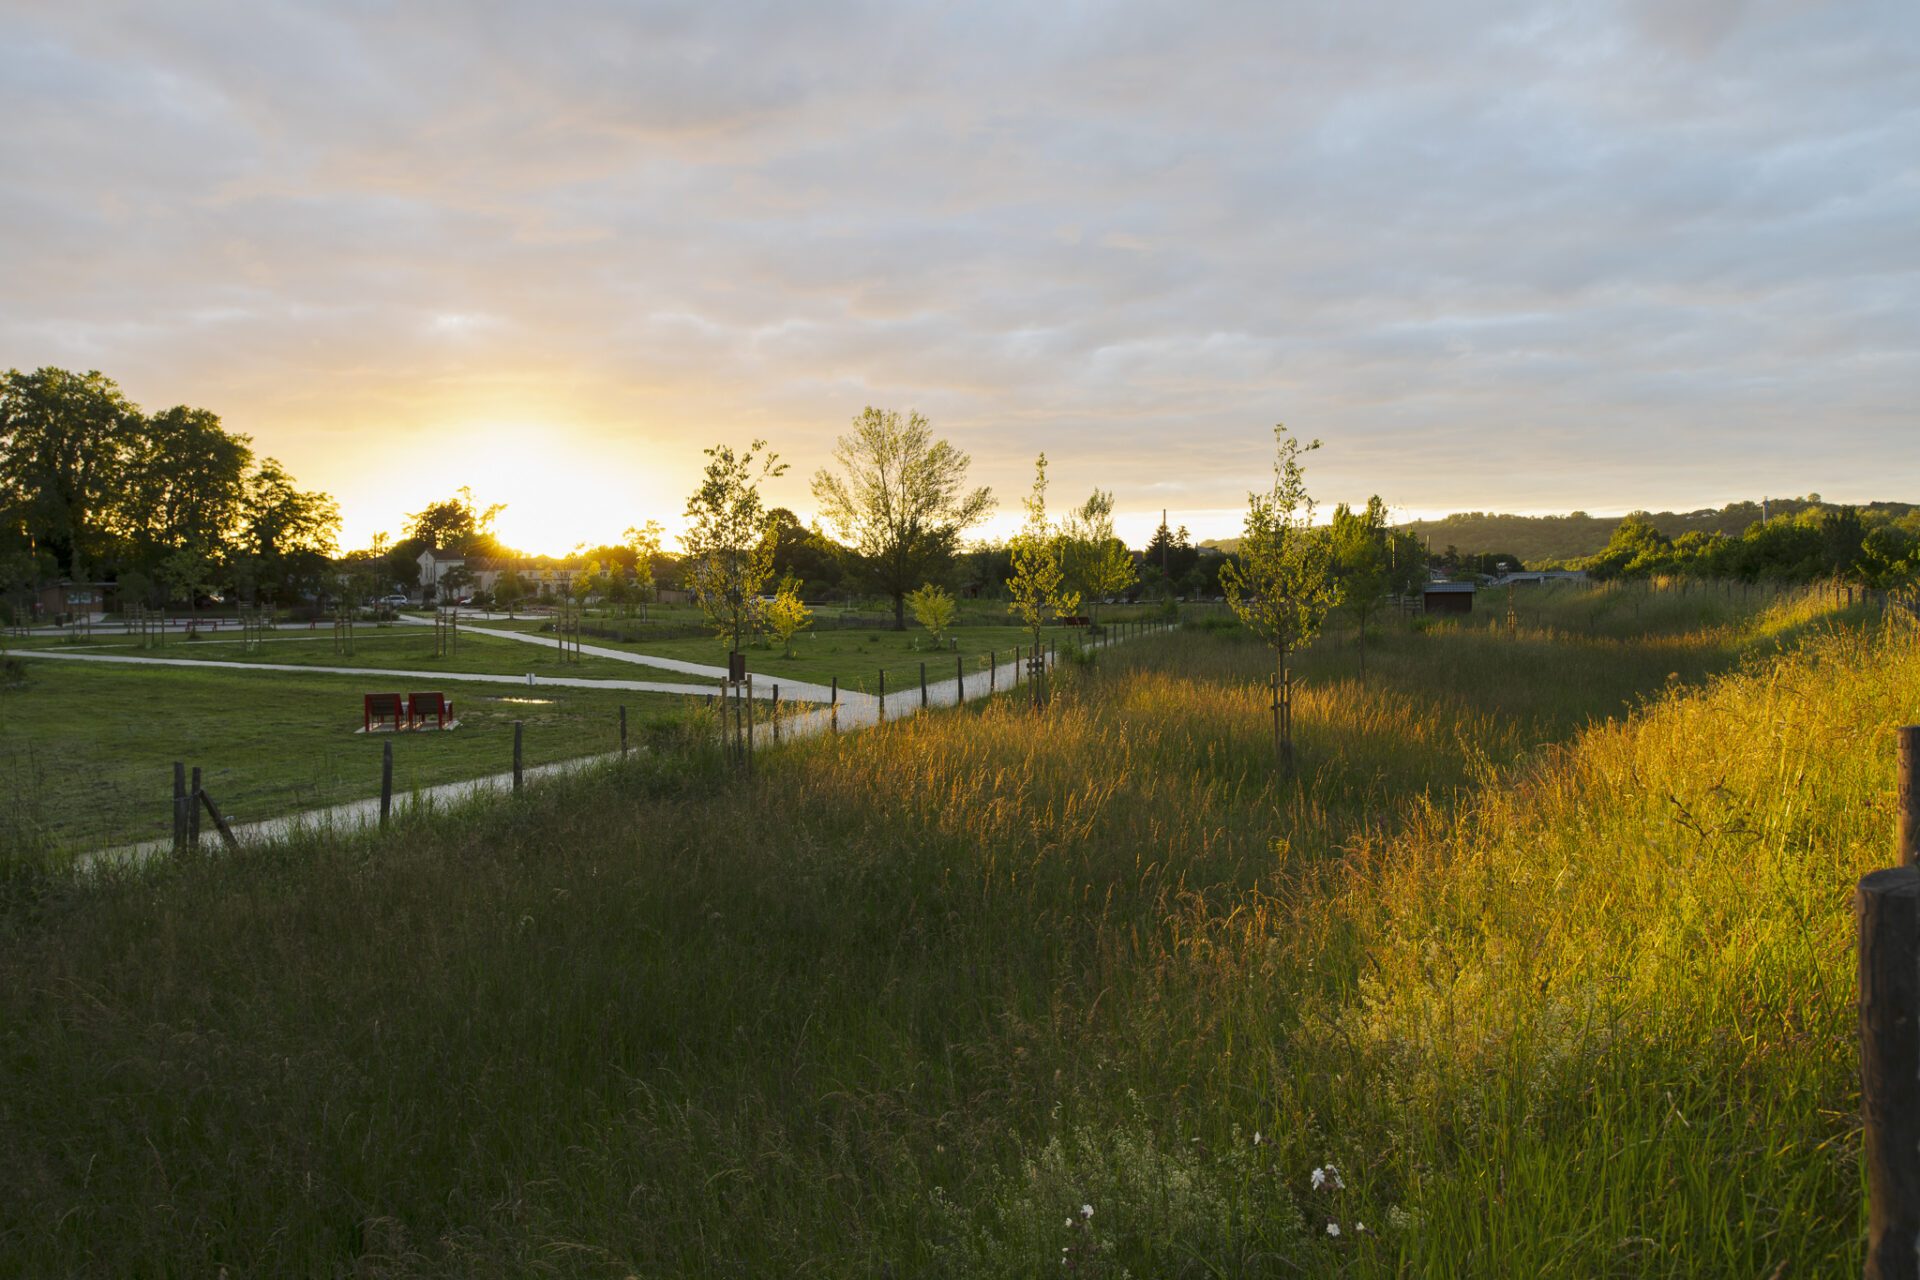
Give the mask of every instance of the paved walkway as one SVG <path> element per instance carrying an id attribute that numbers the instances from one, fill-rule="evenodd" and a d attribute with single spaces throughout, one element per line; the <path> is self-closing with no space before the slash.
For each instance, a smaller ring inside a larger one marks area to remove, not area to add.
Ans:
<path id="1" fill-rule="evenodd" d="M 884 698 L 840 690 L 841 702 L 781 718 L 779 737 L 785 741 L 873 727 L 889 720 L 913 717 L 924 710 L 960 705 L 1028 685 L 1028 661 L 998 661 L 955 678 L 927 685 L 924 698 L 917 686 Z M 236 839 L 243 843 L 267 842 L 303 831 L 350 830 L 378 824 L 378 799 L 372 798 L 233 827 Z M 396 801 L 412 804 L 414 795 L 426 807 L 456 804 L 478 796 L 511 791 L 511 772 L 424 788 Z M 154 840 L 81 855 L 80 864 L 136 862 L 169 851 L 170 840 Z M 331 669 L 270 665 L 43 653 L 38 656 L 129 662 L 158 662 L 171 665 L 280 669 L 302 671 Z M 663 689 L 709 695 L 719 692 L 711 687 L 547 678 L 541 683 L 610 688 Z M 523 770 L 525 780 L 571 773 L 614 758 L 613 753 L 603 753 Z M 763 747 L 774 738 L 771 724 L 756 725 L 756 745 Z M 471 677 L 489 681 L 520 682 L 519 677 Z M 632 659 L 640 656 L 602 649 L 602 654 Z M 1109 647 L 1121 641 L 1110 634 L 1098 647 Z M 801 686 L 819 689 L 824 704 L 828 691 L 820 686 Z M 768 690 L 755 688 L 756 697 L 771 696 Z M 360 669 L 350 669 L 356 674 L 373 674 Z M 203 840 L 218 836 L 203 832 Z M 782 684 L 783 700 L 789 686 Z M 443 672 L 434 678 L 449 679 Z"/>

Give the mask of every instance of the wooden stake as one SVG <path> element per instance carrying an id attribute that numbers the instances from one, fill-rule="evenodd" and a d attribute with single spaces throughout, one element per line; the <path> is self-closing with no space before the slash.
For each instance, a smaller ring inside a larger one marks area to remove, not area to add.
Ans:
<path id="1" fill-rule="evenodd" d="M 392 740 L 388 739 L 383 744 L 381 782 L 379 812 L 379 828 L 384 831 L 389 825 L 392 795 L 393 765 Z"/>
<path id="2" fill-rule="evenodd" d="M 957 692 L 956 699 L 958 704 L 964 704 L 965 699 L 964 686 L 964 660 L 956 655 L 956 688 Z"/>
<path id="3" fill-rule="evenodd" d="M 1864 1151 L 1869 1196 L 1866 1277 L 1870 1280 L 1912 1280 L 1920 1271 L 1915 1262 L 1920 1248 L 1920 869 L 1904 866 L 1871 873 L 1859 882 L 1854 900 L 1858 935 L 1860 1046 Z"/>
<path id="4" fill-rule="evenodd" d="M 779 684 L 775 683 L 772 687 L 770 705 L 771 724 L 773 740 L 777 744 L 781 739 L 780 692 Z"/>
<path id="5" fill-rule="evenodd" d="M 523 720 L 514 720 L 512 765 L 513 789 L 517 794 L 523 787 Z"/>
<path id="6" fill-rule="evenodd" d="M 1920 865 L 1920 725 L 1909 725 L 1896 728 L 1897 752 L 1896 777 L 1896 852 L 1900 865 Z"/>
<path id="7" fill-rule="evenodd" d="M 198 794 L 198 799 L 212 820 L 228 851 L 238 850 L 238 842 L 225 819 L 208 793 L 203 788 Z"/>
<path id="8" fill-rule="evenodd" d="M 753 734 L 754 727 L 753 706 L 753 676 L 748 674 L 744 688 L 745 699 L 746 769 L 748 776 L 752 776 L 754 747 Z"/>
<path id="9" fill-rule="evenodd" d="M 191 848 L 198 848 L 200 834 L 199 811 L 195 798 L 201 793 L 201 769 L 196 766 L 191 769 L 190 790 L 187 805 L 189 817 L 188 830 L 188 843 Z"/>
<path id="10" fill-rule="evenodd" d="M 928 706 L 928 693 L 926 669 L 926 663 L 922 660 L 919 664 L 920 678 L 920 704 L 923 709 Z"/>
<path id="11" fill-rule="evenodd" d="M 623 759 L 628 755 L 628 736 L 627 709 L 623 703 L 619 707 L 619 736 L 620 752 Z"/>
<path id="12" fill-rule="evenodd" d="M 830 726 L 833 733 L 838 733 L 838 723 L 837 719 L 838 707 L 838 678 L 835 674 L 831 680 L 830 713 Z"/>
<path id="13" fill-rule="evenodd" d="M 173 764 L 173 847 L 177 853 L 186 847 L 188 832 L 188 796 L 184 763 L 176 760 Z"/>

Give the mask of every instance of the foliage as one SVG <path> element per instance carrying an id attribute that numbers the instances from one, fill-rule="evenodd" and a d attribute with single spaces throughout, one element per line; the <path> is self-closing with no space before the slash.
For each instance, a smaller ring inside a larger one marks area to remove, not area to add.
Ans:
<path id="1" fill-rule="evenodd" d="M 964 490 L 970 458 L 944 440 L 934 441 L 926 418 L 914 411 L 903 420 L 898 412 L 868 407 L 854 420 L 852 432 L 838 440 L 834 455 L 841 475 L 822 469 L 813 478 L 812 490 L 826 521 L 846 540 L 865 577 L 894 603 L 896 630 L 905 628 L 905 596 L 916 583 L 947 574 L 963 532 L 983 519 L 994 504 L 989 489 Z"/>
<path id="2" fill-rule="evenodd" d="M 1319 440 L 1303 445 L 1282 426 L 1275 427 L 1277 445 L 1272 486 L 1266 493 L 1251 493 L 1236 558 L 1220 574 L 1229 604 L 1245 625 L 1273 650 L 1283 707 L 1277 726 L 1275 746 L 1283 768 L 1292 768 L 1291 712 L 1286 709 L 1290 685 L 1289 656 L 1312 640 L 1330 608 L 1339 600 L 1328 539 L 1311 527 L 1315 504 L 1307 490 L 1300 455 L 1318 448 Z"/>
<path id="3" fill-rule="evenodd" d="M 82 579 L 106 552 L 110 509 L 123 484 L 127 454 L 140 414 L 115 384 L 95 370 L 79 376 L 50 366 L 29 374 L 10 369 L 0 381 L 0 500 L 33 530 L 37 539 L 51 551 L 57 574 Z"/>
<path id="4" fill-rule="evenodd" d="M 1113 533 L 1113 494 L 1096 489 L 1083 505 L 1069 514 L 1063 532 L 1063 565 L 1069 586 L 1084 600 L 1089 619 L 1097 620 L 1097 608 L 1105 598 L 1118 596 L 1139 581 L 1131 553 Z"/>
<path id="5" fill-rule="evenodd" d="M 1072 615 L 1079 604 L 1079 596 L 1067 585 L 1063 561 L 1064 538 L 1048 520 L 1045 503 L 1047 461 L 1043 452 L 1037 459 L 1035 480 L 1029 496 L 1024 500 L 1026 522 L 1010 543 L 1012 573 L 1008 583 L 1009 610 L 1027 631 L 1034 649 L 1038 649 L 1042 628 L 1057 617 Z"/>
<path id="6" fill-rule="evenodd" d="M 783 577 L 772 600 L 766 604 L 764 612 L 765 627 L 787 657 L 793 657 L 792 642 L 796 635 L 812 625 L 812 613 L 800 597 L 800 581 L 789 575 Z"/>
<path id="7" fill-rule="evenodd" d="M 1355 512 L 1344 503 L 1337 505 L 1328 532 L 1332 571 L 1338 587 L 1340 604 L 1353 621 L 1358 638 L 1362 678 L 1364 678 L 1366 628 L 1383 605 L 1392 583 L 1385 504 L 1377 495 L 1371 498 L 1363 511 Z"/>
<path id="8" fill-rule="evenodd" d="M 493 555 L 499 550 L 493 531 L 497 517 L 508 507 L 505 503 L 489 504 L 483 508 L 477 505 L 469 487 L 462 487 L 450 498 L 429 504 L 424 510 L 408 515 L 406 541 L 413 544 L 413 555 L 422 550 L 438 550 L 464 556 Z"/>
<path id="9" fill-rule="evenodd" d="M 936 646 L 942 641 L 955 616 L 956 603 L 951 593 L 931 582 L 907 595 L 906 602 L 918 624 L 927 630 Z"/>
<path id="10" fill-rule="evenodd" d="M 687 553 L 690 584 L 697 603 L 720 637 L 729 641 L 734 652 L 741 649 L 747 633 L 758 626 L 761 613 L 760 590 L 772 571 L 774 546 L 759 489 L 761 481 L 783 474 L 787 467 L 757 439 L 747 450 L 737 453 L 729 446 L 713 446 L 704 451 L 708 459 L 700 486 L 689 499 L 686 510 L 688 526 L 681 538 Z"/>

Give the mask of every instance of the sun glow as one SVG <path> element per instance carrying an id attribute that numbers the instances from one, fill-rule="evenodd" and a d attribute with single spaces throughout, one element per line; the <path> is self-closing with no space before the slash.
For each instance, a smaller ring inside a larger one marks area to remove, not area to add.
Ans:
<path id="1" fill-rule="evenodd" d="M 505 503 L 494 530 L 506 545 L 531 554 L 564 555 L 583 544 L 589 547 L 620 542 L 624 529 L 654 519 L 675 530 L 686 498 L 675 494 L 653 444 L 640 436 L 614 443 L 582 439 L 567 430 L 520 423 L 486 423 L 425 435 L 392 449 L 392 465 L 338 492 L 345 515 L 342 546 L 364 547 L 378 531 L 401 537 L 408 515 L 467 486 L 477 507 Z"/>

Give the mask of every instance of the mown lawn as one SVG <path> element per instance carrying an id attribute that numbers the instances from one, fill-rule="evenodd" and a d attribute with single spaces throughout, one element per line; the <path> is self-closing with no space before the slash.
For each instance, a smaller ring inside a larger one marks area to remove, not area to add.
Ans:
<path id="1" fill-rule="evenodd" d="M 363 692 L 413 692 L 392 682 L 348 676 L 146 667 L 26 660 L 23 685 L 0 690 L 0 774 L 8 797 L 0 822 L 0 839 L 15 844 L 45 842 L 69 852 L 167 837 L 171 829 L 171 762 L 200 766 L 207 790 L 236 821 L 249 821 L 378 795 L 382 741 L 394 741 L 397 791 L 510 769 L 512 722 L 523 720 L 525 761 L 536 764 L 617 749 L 617 708 L 627 705 L 632 740 L 681 718 L 683 700 L 667 694 L 463 684 L 451 676 L 437 685 L 453 698 L 461 727 L 448 733 L 361 734 Z"/>

